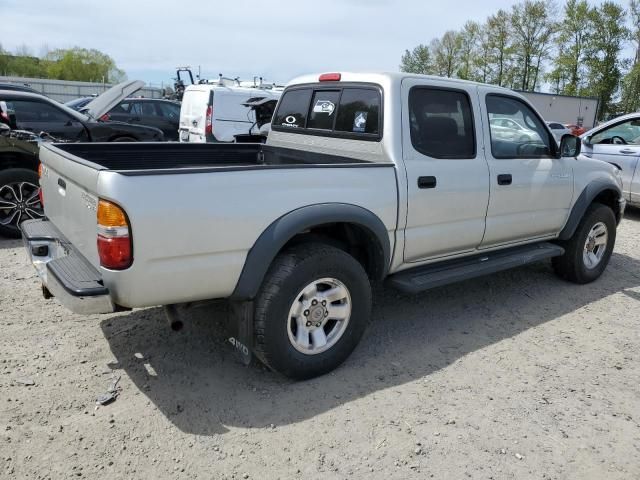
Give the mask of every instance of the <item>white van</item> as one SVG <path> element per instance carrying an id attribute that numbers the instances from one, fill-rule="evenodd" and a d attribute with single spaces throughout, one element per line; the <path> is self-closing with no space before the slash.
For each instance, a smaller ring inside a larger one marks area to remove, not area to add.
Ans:
<path id="1" fill-rule="evenodd" d="M 208 142 L 233 142 L 236 135 L 253 133 L 252 128 L 256 123 L 255 112 L 245 105 L 249 99 L 266 98 L 278 99 L 282 92 L 282 88 L 271 88 L 236 85 L 228 85 L 217 82 L 191 85 L 187 87 L 182 100 L 179 125 L 179 137 L 181 142 L 203 143 Z"/>

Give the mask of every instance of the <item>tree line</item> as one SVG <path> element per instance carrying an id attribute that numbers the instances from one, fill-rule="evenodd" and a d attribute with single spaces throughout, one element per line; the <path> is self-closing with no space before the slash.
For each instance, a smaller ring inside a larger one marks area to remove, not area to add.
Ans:
<path id="1" fill-rule="evenodd" d="M 525 0 L 515 5 L 509 10 L 500 9 L 482 22 L 468 21 L 460 31 L 447 31 L 442 37 L 433 39 L 428 45 L 420 44 L 402 55 L 400 69 L 405 72 L 438 75 L 488 83 L 524 91 L 539 91 L 543 89 L 559 94 L 597 97 L 599 101 L 598 119 L 617 114 L 640 110 L 640 0 L 631 0 L 627 8 L 609 0 L 593 6 L 586 0 L 568 0 L 561 7 L 551 0 Z M 635 50 L 635 58 L 625 58 L 625 50 L 631 44 Z"/>
<path id="2" fill-rule="evenodd" d="M 36 57 L 27 46 L 18 47 L 12 52 L 4 50 L 0 44 L 0 75 L 65 80 L 116 83 L 125 79 L 125 73 L 119 68 L 111 57 L 97 50 L 77 47 L 69 49 L 58 49 L 50 50 L 44 46 L 42 54 Z"/>

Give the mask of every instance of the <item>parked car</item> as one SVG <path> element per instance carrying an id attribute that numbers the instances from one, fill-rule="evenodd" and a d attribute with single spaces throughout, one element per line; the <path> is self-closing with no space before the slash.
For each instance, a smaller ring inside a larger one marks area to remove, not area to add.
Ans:
<path id="1" fill-rule="evenodd" d="M 553 134 L 555 139 L 559 142 L 563 136 L 568 134 L 572 134 L 570 130 L 562 124 L 558 122 L 548 121 L 546 122 Z"/>
<path id="2" fill-rule="evenodd" d="M 254 129 L 256 122 L 255 112 L 251 107 L 246 105 L 249 100 L 257 97 L 268 100 L 272 99 L 277 100 L 281 94 L 281 90 L 277 88 L 266 88 L 236 85 L 234 80 L 231 84 L 218 82 L 214 83 L 204 83 L 186 86 L 182 101 L 180 113 L 179 128 L 180 141 L 196 143 L 213 142 L 233 142 L 236 135 L 251 134 L 259 133 Z"/>
<path id="3" fill-rule="evenodd" d="M 180 113 L 180 104 L 174 101 L 159 99 L 135 98 L 127 98 L 114 107 L 108 112 L 103 115 L 100 119 L 104 121 L 115 121 L 150 126 L 157 128 L 163 131 L 164 136 L 166 140 L 178 140 L 178 129 Z M 90 96 L 69 101 L 64 104 L 69 107 L 81 112 L 93 100 Z"/>
<path id="4" fill-rule="evenodd" d="M 598 159 L 615 165 L 621 170 L 622 180 L 622 189 L 624 197 L 629 204 L 640 208 L 640 168 L 638 168 L 638 162 L 640 158 L 640 113 L 633 113 L 615 118 L 585 133 L 581 136 L 583 147 L 579 159 Z"/>
<path id="5" fill-rule="evenodd" d="M 44 131 L 55 137 L 69 141 L 160 141 L 164 139 L 162 132 L 155 128 L 129 124 L 122 122 L 105 122 L 98 119 L 116 105 L 132 91 L 139 89 L 145 82 L 135 81 L 129 81 L 115 86 L 93 100 L 85 106 L 84 113 L 77 112 L 58 102 L 42 95 L 15 91 L 0 90 L 0 101 L 4 101 L 9 111 L 9 115 L 12 120 L 11 128 L 21 130 L 31 131 L 37 133 Z"/>
<path id="6" fill-rule="evenodd" d="M 607 266 L 625 205 L 618 168 L 604 162 L 574 159 L 581 147 L 578 138 L 567 134 L 558 145 L 541 117 L 522 95 L 500 87 L 412 74 L 336 73 L 304 76 L 291 82 L 278 103 L 266 144 L 80 144 L 44 145 L 41 149 L 43 194 L 46 219 L 23 222 L 26 249 L 49 292 L 77 313 L 100 313 L 156 305 L 167 305 L 167 316 L 178 326 L 176 304 L 219 298 L 230 300 L 237 324 L 231 341 L 247 360 L 252 352 L 270 368 L 294 378 L 308 378 L 325 373 L 340 365 L 357 345 L 371 317 L 373 285 L 384 280 L 387 285 L 410 293 L 550 258 L 557 274 L 579 284 L 596 280 Z M 488 118 L 497 115 L 519 118 L 535 132 L 539 144 L 503 139 Z"/>
<path id="7" fill-rule="evenodd" d="M 542 140 L 535 130 L 536 129 L 526 128 L 514 119 L 505 117 L 495 117 L 490 119 L 490 123 L 492 130 L 492 132 L 495 137 L 505 141 L 516 141 L 521 143 L 538 142 L 542 142 Z"/>
<path id="8" fill-rule="evenodd" d="M 565 127 L 569 129 L 572 135 L 579 136 L 580 136 L 587 131 L 587 129 L 583 127 L 576 124 L 566 124 Z"/>

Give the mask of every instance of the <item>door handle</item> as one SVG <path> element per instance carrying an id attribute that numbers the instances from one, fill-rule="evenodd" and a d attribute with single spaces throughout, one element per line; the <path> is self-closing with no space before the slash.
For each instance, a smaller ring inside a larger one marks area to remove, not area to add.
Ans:
<path id="1" fill-rule="evenodd" d="M 498 185 L 511 185 L 512 183 L 512 175 L 510 174 L 499 174 L 497 177 Z"/>
<path id="2" fill-rule="evenodd" d="M 437 184 L 437 180 L 435 176 L 421 176 L 419 177 L 418 178 L 418 187 L 421 189 L 426 189 L 435 188 Z"/>
<path id="3" fill-rule="evenodd" d="M 632 154 L 636 153 L 636 152 L 630 149 L 623 149 L 619 151 L 619 152 L 623 154 Z"/>

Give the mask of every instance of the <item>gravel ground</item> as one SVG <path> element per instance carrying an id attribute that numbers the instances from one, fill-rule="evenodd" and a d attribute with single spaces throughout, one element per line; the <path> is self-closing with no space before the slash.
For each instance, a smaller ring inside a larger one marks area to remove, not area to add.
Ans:
<path id="1" fill-rule="evenodd" d="M 257 366 L 243 367 L 219 328 L 227 315 L 223 305 L 189 309 L 186 328 L 177 334 L 169 330 L 159 307 L 103 316 L 79 317 L 41 296 L 37 279 L 18 241 L 0 241 L 0 478 L 166 478 L 189 479 L 351 478 L 603 479 L 640 479 L 640 330 L 640 212 L 627 213 L 609 268 L 598 282 L 581 287 L 557 280 L 548 264 L 536 265 L 411 296 L 389 291 L 377 293 L 373 322 L 359 347 L 344 366 L 328 376 L 296 384 Z M 96 409 L 95 400 L 119 376 L 117 401 Z"/>

